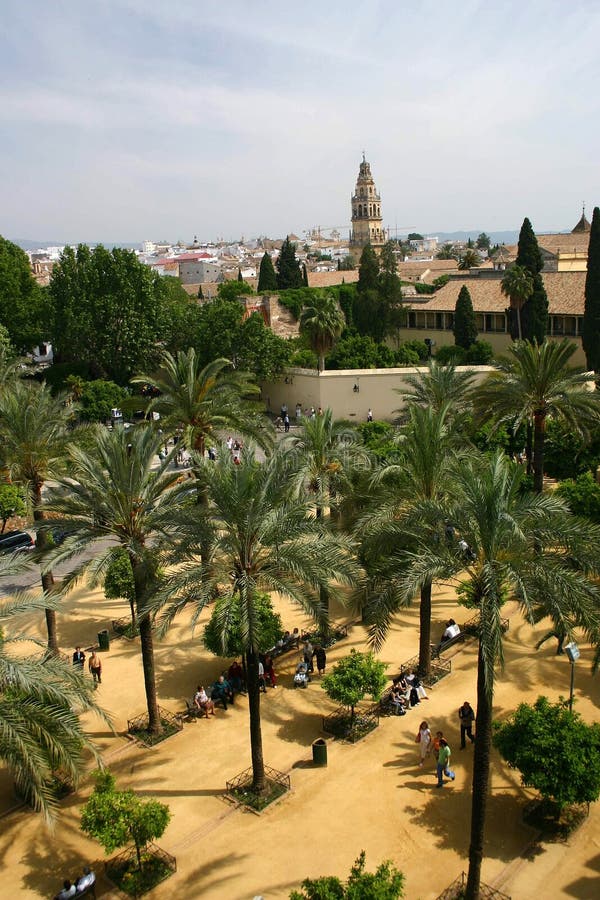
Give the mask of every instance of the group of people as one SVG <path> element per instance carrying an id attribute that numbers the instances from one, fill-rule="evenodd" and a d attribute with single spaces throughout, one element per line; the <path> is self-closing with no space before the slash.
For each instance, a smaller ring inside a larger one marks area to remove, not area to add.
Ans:
<path id="1" fill-rule="evenodd" d="M 239 660 L 234 660 L 226 672 L 223 672 L 207 691 L 203 685 L 198 685 L 193 698 L 193 704 L 197 711 L 197 715 L 204 715 L 207 719 L 215 714 L 215 703 L 220 702 L 226 712 L 228 704 L 233 705 L 236 694 L 246 692 L 246 682 L 243 668 Z"/>
<path id="2" fill-rule="evenodd" d="M 423 767 L 427 757 L 433 756 L 436 765 L 437 787 L 442 787 L 444 783 L 444 776 L 452 781 L 455 781 L 455 772 L 450 768 L 451 750 L 449 744 L 442 731 L 437 731 L 434 738 L 427 721 L 422 721 L 414 741 L 419 747 L 419 767 Z M 475 714 L 469 702 L 465 701 L 458 711 L 461 741 L 460 748 L 465 750 L 467 737 L 474 744 L 473 726 L 475 719 Z"/>
<path id="3" fill-rule="evenodd" d="M 226 441 L 226 445 L 232 456 L 234 464 L 239 465 L 241 461 L 241 455 L 243 448 L 243 443 L 236 438 L 235 439 L 229 436 Z M 215 459 L 216 457 L 216 451 L 215 453 Z"/>
<path id="4" fill-rule="evenodd" d="M 427 700 L 428 698 L 425 688 L 414 670 L 393 679 L 390 695 L 390 700 L 393 710 L 396 715 L 404 715 L 408 709 L 417 705 L 423 700 Z"/>
<path id="5" fill-rule="evenodd" d="M 93 678 L 94 684 L 100 684 L 102 672 L 102 661 L 94 649 L 91 654 L 88 661 L 88 669 Z M 77 645 L 72 656 L 72 660 L 73 666 L 79 668 L 82 672 L 85 667 L 86 653 Z"/>
<path id="6" fill-rule="evenodd" d="M 67 900 L 80 894 L 89 888 L 95 883 L 96 877 L 94 872 L 87 866 L 83 870 L 83 874 L 77 878 L 73 883 L 68 879 L 64 880 L 62 890 L 56 895 L 55 900 Z"/>

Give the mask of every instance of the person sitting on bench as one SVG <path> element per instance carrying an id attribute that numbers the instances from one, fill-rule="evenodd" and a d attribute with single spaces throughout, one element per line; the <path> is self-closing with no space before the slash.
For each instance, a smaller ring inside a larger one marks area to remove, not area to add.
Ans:
<path id="1" fill-rule="evenodd" d="M 395 679 L 392 686 L 390 694 L 390 703 L 393 709 L 394 714 L 402 716 L 406 714 L 407 703 L 406 694 L 406 688 L 401 686 L 400 679 Z"/>
<path id="2" fill-rule="evenodd" d="M 76 881 L 77 894 L 81 893 L 91 887 L 95 883 L 96 879 L 95 873 L 88 867 L 86 865 L 83 869 L 83 873 Z"/>
<path id="3" fill-rule="evenodd" d="M 456 623 L 454 619 L 450 619 L 446 624 L 446 626 L 439 643 L 435 649 L 436 654 L 439 654 L 444 645 L 450 641 L 454 640 L 460 633 L 460 628 Z"/>
<path id="4" fill-rule="evenodd" d="M 56 895 L 55 900 L 68 900 L 76 895 L 77 891 L 75 884 L 72 884 L 70 880 L 66 879 L 63 883 L 63 889 Z"/>
<path id="5" fill-rule="evenodd" d="M 213 685 L 211 691 L 211 699 L 214 701 L 221 701 L 226 712 L 228 702 L 233 705 L 233 690 L 222 674 L 217 681 Z"/>
<path id="6" fill-rule="evenodd" d="M 210 712 L 214 717 L 214 704 L 207 694 L 203 686 L 198 686 L 194 699 L 194 705 L 199 712 L 203 713 L 208 720 Z"/>

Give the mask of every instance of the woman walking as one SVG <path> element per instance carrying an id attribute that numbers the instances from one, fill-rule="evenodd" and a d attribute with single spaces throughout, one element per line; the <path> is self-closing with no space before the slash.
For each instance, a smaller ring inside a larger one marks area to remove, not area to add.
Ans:
<path id="1" fill-rule="evenodd" d="M 423 766 L 426 756 L 430 753 L 432 737 L 427 721 L 422 721 L 419 727 L 415 742 L 419 743 L 420 757 L 419 767 Z"/>

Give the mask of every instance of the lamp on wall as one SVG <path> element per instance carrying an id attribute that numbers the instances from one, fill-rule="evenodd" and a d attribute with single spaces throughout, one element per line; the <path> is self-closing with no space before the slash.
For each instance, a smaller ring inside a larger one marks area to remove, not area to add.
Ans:
<path id="1" fill-rule="evenodd" d="M 355 393 L 359 393 L 360 389 L 359 384 L 358 382 L 355 382 L 353 388 L 353 392 Z"/>
<path id="2" fill-rule="evenodd" d="M 285 376 L 284 383 L 290 385 L 294 383 L 294 381 L 293 376 Z"/>

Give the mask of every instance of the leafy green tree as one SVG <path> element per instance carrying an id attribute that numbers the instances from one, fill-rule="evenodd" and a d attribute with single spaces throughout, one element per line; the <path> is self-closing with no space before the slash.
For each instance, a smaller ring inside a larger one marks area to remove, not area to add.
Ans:
<path id="1" fill-rule="evenodd" d="M 235 354 L 236 364 L 239 369 L 250 372 L 257 381 L 273 380 L 283 372 L 285 366 L 289 364 L 291 348 L 288 341 L 276 334 L 266 325 L 260 313 L 256 312 L 242 322 L 236 340 L 236 350 Z"/>
<path id="2" fill-rule="evenodd" d="M 532 706 L 523 702 L 507 720 L 494 723 L 493 743 L 510 767 L 520 771 L 523 786 L 538 790 L 543 799 L 552 801 L 559 812 L 567 804 L 588 804 L 597 800 L 600 795 L 600 723 L 588 725 L 579 714 L 571 712 L 564 702 L 552 703 L 541 695 Z M 555 762 L 549 766 L 549 759 Z"/>
<path id="3" fill-rule="evenodd" d="M 2 523 L 0 534 L 4 533 L 8 519 L 17 516 L 23 516 L 26 512 L 26 506 L 23 495 L 23 489 L 16 485 L 8 483 L 0 483 L 0 519 Z"/>
<path id="4" fill-rule="evenodd" d="M 119 549 L 114 555 L 108 566 L 104 578 L 104 594 L 107 599 L 126 599 L 130 605 L 132 625 L 135 630 L 137 625 L 136 618 L 136 588 L 133 570 L 130 558 L 126 549 Z"/>
<path id="5" fill-rule="evenodd" d="M 359 265 L 358 293 L 363 294 L 369 291 L 378 291 L 379 285 L 379 261 L 377 255 L 371 245 L 367 244 L 364 248 L 361 254 Z"/>
<path id="6" fill-rule="evenodd" d="M 288 236 L 283 243 L 279 256 L 276 261 L 277 275 L 277 286 L 281 290 L 300 288 L 304 285 L 303 274 L 296 256 L 296 245 L 290 241 Z"/>
<path id="7" fill-rule="evenodd" d="M 460 257 L 458 265 L 458 270 L 467 270 L 478 267 L 481 263 L 481 257 L 474 249 L 468 248 Z"/>
<path id="8" fill-rule="evenodd" d="M 379 288 L 381 295 L 390 306 L 399 303 L 402 297 L 401 283 L 397 273 L 397 267 L 396 246 L 393 242 L 389 241 L 384 244 L 381 250 L 379 261 L 380 267 L 379 284 Z"/>
<path id="9" fill-rule="evenodd" d="M 139 261 L 134 252 L 114 247 L 110 252 L 100 244 L 94 250 L 80 244 L 76 251 L 67 246 L 53 272 L 49 288 L 49 330 L 57 360 L 64 362 L 80 361 L 89 363 L 97 375 L 106 375 L 121 384 L 135 371 L 152 363 L 158 356 L 158 342 L 163 339 L 168 319 L 165 301 L 166 288 L 160 276 Z"/>
<path id="10" fill-rule="evenodd" d="M 454 468 L 452 505 L 440 505 L 439 515 L 446 515 L 471 549 L 472 560 L 466 561 L 458 547 L 424 534 L 420 546 L 405 553 L 407 569 L 396 584 L 399 593 L 409 597 L 432 578 L 451 578 L 453 573 L 466 570 L 464 595 L 479 614 L 476 739 L 474 754 L 469 870 L 465 896 L 470 900 L 479 896 L 491 759 L 492 714 L 496 665 L 502 662 L 503 635 L 501 617 L 502 607 L 508 597 L 517 601 L 527 620 L 534 621 L 543 613 L 550 616 L 554 626 L 563 628 L 569 636 L 576 625 L 595 646 L 600 638 L 598 592 L 593 576 L 598 566 L 596 546 L 600 536 L 599 527 L 574 519 L 560 498 L 550 494 L 542 495 L 523 494 L 521 490 L 522 468 L 512 464 L 501 450 L 488 457 L 476 455 L 462 458 Z M 415 522 L 414 535 L 423 533 Z"/>
<path id="11" fill-rule="evenodd" d="M 226 358 L 233 361 L 238 348 L 238 337 L 244 317 L 244 308 L 241 303 L 228 301 L 221 298 L 206 302 L 200 307 L 195 328 L 188 337 L 188 344 L 180 350 L 186 351 L 190 346 L 194 347 L 197 356 L 202 365 L 206 365 L 219 358 Z M 235 285 L 238 282 L 229 282 Z"/>
<path id="12" fill-rule="evenodd" d="M 244 633 L 243 613 L 239 597 L 235 597 L 227 611 L 228 620 L 225 629 L 223 625 L 223 612 L 217 605 L 204 629 L 203 638 L 204 647 L 217 656 L 228 658 L 243 656 L 246 648 Z M 254 602 L 257 634 L 256 643 L 259 652 L 264 652 L 273 647 L 283 634 L 283 627 L 280 615 L 274 611 L 270 596 L 265 593 L 257 593 Z"/>
<path id="13" fill-rule="evenodd" d="M 20 247 L 0 236 L 0 324 L 6 328 L 11 343 L 19 353 L 30 352 L 34 346 L 47 337 L 43 328 L 45 317 L 45 296 L 38 286 L 33 277 L 27 255 Z"/>
<path id="14" fill-rule="evenodd" d="M 533 294 L 534 286 L 533 277 L 528 269 L 515 264 L 509 267 L 501 282 L 501 292 L 508 297 L 510 302 L 509 315 L 509 329 L 513 340 L 519 340 L 523 339 L 522 316 L 522 311 L 525 304 Z"/>
<path id="15" fill-rule="evenodd" d="M 436 259 L 449 260 L 457 260 L 458 256 L 457 252 L 452 243 L 444 243 L 436 255 Z"/>
<path id="16" fill-rule="evenodd" d="M 576 346 L 565 338 L 562 342 L 547 341 L 540 345 L 526 341 L 517 341 L 508 348 L 508 356 L 494 363 L 494 369 L 475 392 L 476 405 L 482 418 L 500 422 L 509 420 L 518 425 L 533 419 L 533 466 L 535 490 L 541 494 L 543 487 L 545 438 L 547 418 L 561 420 L 576 433 L 582 433 L 590 424 L 597 423 L 600 412 L 600 400 L 597 396 L 598 392 L 587 390 L 587 374 L 569 365 Z"/>
<path id="17" fill-rule="evenodd" d="M 348 271 L 355 270 L 357 265 L 356 260 L 352 254 L 348 254 L 348 255 L 339 260 L 339 271 Z"/>
<path id="18" fill-rule="evenodd" d="M 156 800 L 143 800 L 131 790 L 122 791 L 116 790 L 114 777 L 106 769 L 96 773 L 94 791 L 82 809 L 81 820 L 81 830 L 98 841 L 108 854 L 133 842 L 135 849 L 139 872 L 143 867 L 143 852 L 149 843 L 161 837 L 170 821 L 171 815 L 168 806 Z"/>
<path id="19" fill-rule="evenodd" d="M 46 482 L 61 476 L 67 467 L 69 449 L 77 435 L 71 430 L 72 412 L 66 404 L 67 397 L 62 394 L 53 397 L 47 385 L 17 380 L 0 392 L 0 434 L 3 460 L 13 482 L 21 486 L 33 512 L 37 548 L 43 553 L 49 544 L 49 539 L 46 521 L 44 487 Z M 46 611 L 46 622 L 48 637 L 48 648 L 55 653 L 59 652 L 55 609 L 49 607 Z M 54 583 L 52 571 L 44 566 L 42 570 L 42 587 L 47 594 L 52 591 Z"/>
<path id="20" fill-rule="evenodd" d="M 92 586 L 102 582 L 114 561 L 125 551 L 129 557 L 135 586 L 135 611 L 140 633 L 140 645 L 150 733 L 159 733 L 161 729 L 155 678 L 153 624 L 150 602 L 162 583 L 161 562 L 164 545 L 171 541 L 176 530 L 176 515 L 185 498 L 182 492 L 172 490 L 181 477 L 177 470 L 168 470 L 168 458 L 154 468 L 157 455 L 165 439 L 148 425 L 129 430 L 97 428 L 94 443 L 87 449 L 72 447 L 68 477 L 59 482 L 58 488 L 50 492 L 49 508 L 61 518 L 69 534 L 62 544 L 51 551 L 48 563 L 70 561 L 73 567 L 63 583 L 63 589 L 69 590 L 86 575 Z M 90 548 L 94 548 L 94 557 L 81 554 Z"/>
<path id="21" fill-rule="evenodd" d="M 111 409 L 120 407 L 129 396 L 126 390 L 112 381 L 99 380 L 83 383 L 78 403 L 78 413 L 81 420 L 88 422 L 106 422 L 111 416 Z"/>
<path id="22" fill-rule="evenodd" d="M 378 343 L 370 336 L 363 336 L 354 334 L 340 339 L 334 348 L 326 357 L 327 368 L 334 370 L 347 369 L 362 369 L 391 367 L 395 365 L 395 357 L 393 351 L 388 347 Z"/>
<path id="23" fill-rule="evenodd" d="M 410 242 L 411 241 L 421 241 L 424 239 L 422 234 L 413 232 L 412 232 L 410 233 L 409 233 L 406 240 Z"/>
<path id="24" fill-rule="evenodd" d="M 196 299 L 187 293 L 179 278 L 171 276 L 160 276 L 157 287 L 160 302 L 164 319 L 161 329 L 160 340 L 160 347 L 173 353 L 190 345 L 190 335 L 195 333 L 199 320 L 201 308 Z M 203 299 L 200 285 L 198 293 L 198 298 Z"/>
<path id="25" fill-rule="evenodd" d="M 348 708 L 350 713 L 350 723 L 354 723 L 355 708 L 368 694 L 374 702 L 379 700 L 386 683 L 385 671 L 388 665 L 374 658 L 373 653 L 362 653 L 352 649 L 349 655 L 336 663 L 329 674 L 323 676 L 321 683 L 324 690 L 330 698 Z"/>
<path id="26" fill-rule="evenodd" d="M 438 413 L 445 406 L 452 415 L 461 414 L 470 406 L 474 380 L 474 373 L 467 371 L 459 372 L 453 364 L 442 365 L 435 359 L 430 359 L 427 365 L 427 370 L 414 375 L 408 375 L 404 377 L 404 387 L 397 390 L 406 403 L 416 404 L 423 407 L 430 407 Z"/>
<path id="27" fill-rule="evenodd" d="M 312 305 L 305 307 L 300 315 L 300 332 L 308 338 L 312 349 L 317 353 L 319 360 L 319 371 L 323 371 L 325 367 L 325 354 L 331 349 L 341 334 L 345 324 L 345 319 L 336 299 L 332 294 L 326 293 L 314 298 Z"/>
<path id="28" fill-rule="evenodd" d="M 399 900 L 404 894 L 404 877 L 389 860 L 383 862 L 374 873 L 365 872 L 365 852 L 362 851 L 352 867 L 349 878 L 345 885 L 335 876 L 326 876 L 315 879 L 306 878 L 302 883 L 302 891 L 291 891 L 290 900 Z"/>
<path id="29" fill-rule="evenodd" d="M 589 471 L 579 475 L 576 479 L 568 479 L 559 484 L 557 492 L 567 503 L 569 507 L 574 514 L 588 519 L 600 524 L 600 485 Z"/>
<path id="30" fill-rule="evenodd" d="M 476 319 L 470 294 L 466 285 L 463 285 L 460 290 L 455 307 L 453 331 L 456 345 L 468 350 L 476 340 L 478 332 L 476 323 Z"/>
<path id="31" fill-rule="evenodd" d="M 359 292 L 353 307 L 353 324 L 360 335 L 368 336 L 379 342 L 383 341 L 386 335 L 391 329 L 389 317 L 389 306 L 382 297 L 378 289 Z"/>
<path id="32" fill-rule="evenodd" d="M 167 628 L 178 612 L 188 605 L 193 605 L 192 626 L 196 624 L 206 605 L 217 596 L 214 614 L 221 625 L 223 646 L 227 644 L 229 625 L 233 611 L 240 617 L 246 667 L 250 721 L 250 738 L 254 793 L 261 796 L 266 788 L 261 726 L 258 668 L 260 645 L 260 622 L 257 613 L 257 598 L 264 590 L 275 591 L 291 599 L 324 626 L 327 616 L 318 603 L 316 594 L 320 587 L 330 589 L 330 581 L 348 585 L 354 578 L 356 572 L 347 538 L 331 535 L 319 520 L 309 515 L 309 504 L 306 498 L 292 492 L 289 466 L 278 453 L 273 454 L 261 465 L 254 459 L 251 448 L 245 448 L 239 465 L 234 465 L 228 452 L 219 454 L 216 462 L 200 461 L 199 484 L 210 500 L 203 516 L 192 508 L 180 523 L 186 538 L 173 546 L 173 560 L 186 563 L 173 573 L 168 586 L 166 603 L 162 615 L 163 628 Z M 198 561 L 198 546 L 211 549 L 202 553 L 211 563 L 207 566 Z"/>
<path id="33" fill-rule="evenodd" d="M 14 779 L 19 793 L 51 823 L 58 810 L 56 778 L 59 774 L 76 788 L 85 772 L 90 753 L 99 762 L 98 751 L 79 719 L 83 713 L 92 712 L 110 725 L 108 718 L 99 708 L 94 699 L 91 681 L 83 676 L 79 670 L 55 655 L 44 653 L 24 655 L 22 650 L 23 642 L 37 643 L 35 638 L 27 634 L 13 633 L 10 626 L 12 619 L 22 613 L 45 609 L 51 601 L 46 597 L 34 598 L 16 595 L 0 604 L 0 734 L 0 759 Z M 1 574 L 16 574 L 15 563 L 2 561 Z M 20 569 L 28 562 L 22 558 L 17 564 Z"/>
<path id="34" fill-rule="evenodd" d="M 11 341 L 9 331 L 4 325 L 0 324 L 0 368 L 4 369 L 8 365 L 14 360 L 15 355 L 15 351 Z"/>
<path id="35" fill-rule="evenodd" d="M 432 284 L 436 291 L 445 286 L 449 282 L 450 278 L 449 274 L 443 274 L 433 279 Z"/>
<path id="36" fill-rule="evenodd" d="M 302 264 L 302 278 L 303 286 L 305 287 L 309 287 L 308 274 L 306 264 Z"/>
<path id="37" fill-rule="evenodd" d="M 481 250 L 489 252 L 491 245 L 491 240 L 489 236 L 485 232 L 481 232 L 476 241 L 476 247 Z"/>
<path id="38" fill-rule="evenodd" d="M 257 291 L 258 293 L 277 290 L 277 279 L 271 256 L 268 252 L 265 252 L 260 263 L 259 275 Z"/>
<path id="39" fill-rule="evenodd" d="M 545 339 L 547 333 L 548 317 L 548 301 L 541 273 L 543 268 L 543 258 L 534 232 L 529 219 L 525 218 L 522 225 L 519 237 L 516 265 L 525 269 L 530 273 L 533 283 L 533 289 L 529 297 L 524 303 L 521 309 L 522 333 L 523 339 L 530 341 L 536 341 L 541 344 Z"/>
<path id="40" fill-rule="evenodd" d="M 596 373 L 600 372 L 600 208 L 595 207 L 593 213 L 590 233 L 585 288 L 585 300 L 582 338 L 583 348 L 586 354 L 586 363 L 588 368 Z"/>
<path id="41" fill-rule="evenodd" d="M 217 292 L 218 298 L 227 301 L 237 301 L 241 296 L 254 295 L 254 291 L 251 285 L 246 282 L 238 280 L 221 282 L 217 288 Z"/>

